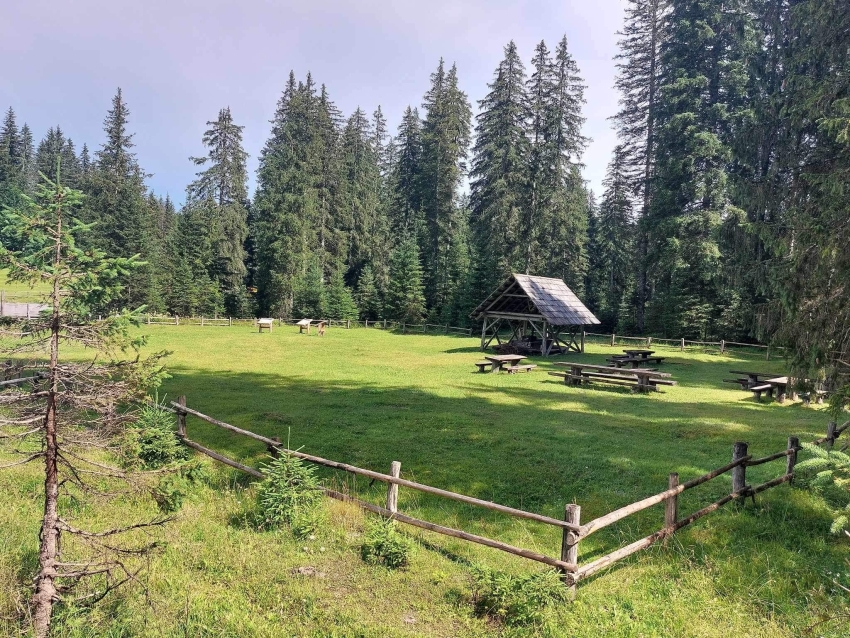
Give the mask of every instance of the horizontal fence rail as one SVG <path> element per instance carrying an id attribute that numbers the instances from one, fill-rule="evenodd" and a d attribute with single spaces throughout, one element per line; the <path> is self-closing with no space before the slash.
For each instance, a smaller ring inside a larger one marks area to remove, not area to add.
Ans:
<path id="1" fill-rule="evenodd" d="M 581 507 L 572 503 L 566 506 L 564 520 L 518 509 L 401 478 L 400 473 L 401 464 L 394 461 L 389 474 L 379 472 L 285 448 L 279 440 L 263 436 L 219 420 L 188 407 L 182 395 L 177 402 L 170 402 L 171 407 L 161 406 L 177 415 L 179 437 L 187 446 L 220 462 L 257 478 L 264 477 L 260 471 L 231 459 L 188 438 L 185 418 L 190 415 L 216 426 L 261 442 L 274 454 L 288 454 L 315 464 L 387 483 L 387 506 L 382 507 L 326 487 L 320 488 L 327 496 L 357 505 L 363 509 L 416 527 L 489 547 L 555 567 L 562 572 L 565 583 L 574 591 L 578 582 L 619 561 L 671 535 L 732 501 L 748 498 L 792 480 L 800 446 L 798 437 L 789 437 L 786 449 L 757 459 L 748 453 L 748 443 L 735 442 L 731 463 L 680 484 L 677 472 L 668 476 L 668 489 L 615 510 L 583 524 L 580 520 Z M 562 532 L 561 555 L 557 558 L 464 531 L 443 526 L 398 512 L 397 506 L 399 486 L 560 528 Z M 602 529 L 646 509 L 661 503 L 665 504 L 664 523 L 662 528 L 649 535 L 585 564 L 580 564 L 578 551 L 581 540 Z M 684 517 L 678 515 L 679 494 L 731 472 L 732 488 L 730 493 Z M 784 471 L 780 476 L 754 486 L 747 484 L 746 468 L 777 461 L 785 459 Z M 840 427 L 830 422 L 826 436 L 814 443 L 833 445 L 835 441 L 850 425 L 849 421 Z"/>

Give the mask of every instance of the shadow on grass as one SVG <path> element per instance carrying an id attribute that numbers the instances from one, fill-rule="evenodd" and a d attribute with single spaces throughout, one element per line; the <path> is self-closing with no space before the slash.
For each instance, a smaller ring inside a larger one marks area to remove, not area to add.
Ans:
<path id="1" fill-rule="evenodd" d="M 676 403 L 658 401 L 658 396 L 565 387 L 552 379 L 529 385 L 491 386 L 488 374 L 478 383 L 455 379 L 464 396 L 448 397 L 424 389 L 346 380 L 328 381 L 259 373 L 203 373 L 175 369 L 168 388 L 171 394 L 187 394 L 189 406 L 216 418 L 268 436 L 290 437 L 291 448 L 386 473 L 394 460 L 401 460 L 404 478 L 526 510 L 561 518 L 565 502 L 579 502 L 585 521 L 664 489 L 669 471 L 679 472 L 682 482 L 729 462 L 735 440 L 750 440 L 753 455 L 765 455 L 783 448 L 788 435 L 818 430 L 784 407 L 704 401 Z M 739 513 L 727 508 L 704 519 L 683 537 L 700 560 L 727 561 L 749 570 L 749 551 L 786 557 L 795 553 L 807 557 L 798 568 L 806 573 L 801 582 L 815 582 L 837 555 L 823 546 L 830 518 L 814 501 L 783 485 L 765 494 L 752 512 Z M 514 519 L 486 510 L 402 489 L 399 509 L 415 516 L 523 546 L 557 556 L 561 538 L 558 529 Z M 583 562 L 660 528 L 664 506 L 656 506 L 602 531 L 582 543 Z M 226 455 L 256 465 L 266 452 L 263 445 L 189 416 L 188 436 Z M 680 510 L 687 515 L 730 491 L 729 475 L 681 495 Z M 343 483 L 357 496 L 379 504 L 385 496 L 384 486 L 321 469 L 325 479 Z M 784 468 L 767 463 L 747 471 L 753 485 L 781 474 Z M 728 362 L 702 364 L 687 380 L 696 384 L 728 366 Z M 454 560 L 467 560 L 449 548 L 442 550 Z"/>

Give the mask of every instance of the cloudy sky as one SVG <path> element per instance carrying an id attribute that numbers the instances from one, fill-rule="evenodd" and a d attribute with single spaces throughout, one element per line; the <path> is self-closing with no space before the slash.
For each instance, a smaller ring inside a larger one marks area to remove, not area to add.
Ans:
<path id="1" fill-rule="evenodd" d="M 157 193 L 168 193 L 179 202 L 195 170 L 187 157 L 203 153 L 200 142 L 207 121 L 216 117 L 219 108 L 229 105 L 244 130 L 253 190 L 257 156 L 269 132 L 269 121 L 291 68 L 300 79 L 310 70 L 346 115 L 359 105 L 370 113 L 380 104 L 394 131 L 407 104 L 419 105 L 440 56 L 458 65 L 460 83 L 476 109 L 509 40 L 514 39 L 528 68 L 534 46 L 543 38 L 551 50 L 564 33 L 588 86 L 585 134 L 594 139 L 585 156 L 585 176 L 597 193 L 615 140 L 607 118 L 617 110 L 617 96 L 613 88 L 617 32 L 622 23 L 625 0 L 446 0 L 410 1 L 277 0 L 0 0 L 0 53 L 4 62 L 0 80 L 0 109 L 11 105 L 40 139 L 49 126 L 59 124 L 80 148 L 85 141 L 93 151 L 102 143 L 102 121 L 117 86 L 122 88 L 129 106 L 138 157 Z"/>

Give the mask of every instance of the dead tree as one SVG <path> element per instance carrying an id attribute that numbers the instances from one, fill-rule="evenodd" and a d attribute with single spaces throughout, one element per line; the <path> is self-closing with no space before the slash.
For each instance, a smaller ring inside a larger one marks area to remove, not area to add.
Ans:
<path id="1" fill-rule="evenodd" d="M 50 285 L 49 310 L 36 318 L 25 320 L 2 331 L 5 355 L 15 361 L 23 374 L 0 385 L 0 406 L 9 417 L 0 421 L 0 442 L 21 459 L 0 466 L 9 467 L 40 460 L 44 463 L 44 507 L 40 535 L 39 560 L 31 602 L 32 625 L 36 637 L 48 636 L 54 605 L 63 599 L 83 577 L 97 576 L 100 580 L 97 590 L 83 598 L 94 601 L 125 582 L 135 580 L 139 569 L 131 560 L 150 551 L 157 544 L 151 540 L 131 546 L 119 539 L 132 531 L 164 524 L 163 516 L 113 529 L 95 531 L 82 529 L 60 511 L 60 493 L 67 492 L 78 498 L 106 498 L 145 488 L 144 475 L 126 472 L 90 452 L 109 449 L 116 433 L 133 417 L 133 408 L 162 377 L 161 353 L 142 359 L 137 352 L 141 343 L 130 335 L 135 316 L 125 311 L 95 319 L 94 311 L 117 299 L 122 279 L 139 263 L 135 258 L 110 258 L 98 251 L 79 249 L 76 238 L 88 228 L 72 215 L 83 195 L 44 177 L 35 199 L 25 198 L 22 207 L 9 213 L 5 232 L 17 237 L 21 250 L 0 249 L 0 262 L 9 269 L 10 280 Z M 63 555 L 62 536 L 75 536 L 89 550 L 85 556 L 69 558 Z M 64 345 L 81 345 L 94 354 L 85 362 L 64 359 Z M 121 486 L 104 490 L 103 482 L 116 482 Z"/>

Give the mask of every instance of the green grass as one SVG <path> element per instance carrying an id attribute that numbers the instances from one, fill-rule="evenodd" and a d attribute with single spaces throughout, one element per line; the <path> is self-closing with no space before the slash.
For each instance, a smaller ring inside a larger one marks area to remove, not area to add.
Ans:
<path id="1" fill-rule="evenodd" d="M 540 367 L 530 374 L 478 374 L 472 364 L 480 358 L 476 339 L 333 329 L 323 339 L 286 326 L 261 335 L 247 327 L 218 328 L 148 326 L 151 349 L 170 349 L 171 378 L 163 389 L 170 399 L 185 393 L 190 407 L 247 429 L 282 439 L 310 453 L 384 472 L 397 459 L 406 478 L 560 518 L 566 503 L 580 503 L 585 521 L 666 488 L 668 472 L 677 471 L 683 481 L 729 462 L 733 441 L 745 440 L 759 457 L 783 449 L 790 434 L 808 441 L 824 434 L 827 418 L 823 411 L 796 403 L 755 403 L 750 395 L 720 381 L 734 368 L 783 372 L 782 362 L 668 350 L 664 367 L 680 384 L 657 395 L 636 395 L 618 387 L 569 388 L 545 373 L 552 361 L 536 360 Z M 849 543 L 828 536 L 830 518 L 823 504 L 803 490 L 785 485 L 766 492 L 755 504 L 730 505 L 677 534 L 668 544 L 643 551 L 581 584 L 576 602 L 558 606 L 547 628 L 504 630 L 472 615 L 470 563 L 521 573 L 539 569 L 537 564 L 453 539 L 405 528 L 420 546 L 408 570 L 396 572 L 363 564 L 357 553 L 365 522 L 361 511 L 329 501 L 329 525 L 315 540 L 297 541 L 287 532 L 257 533 L 244 523 L 244 512 L 254 496 L 248 479 L 218 468 L 214 482 L 198 491 L 164 535 L 168 544 L 147 570 L 151 607 L 133 588 L 98 605 L 90 614 L 63 620 L 59 636 L 482 636 L 486 635 L 619 636 L 797 636 L 825 615 L 847 613 L 850 605 L 827 574 L 842 568 Z M 39 513 L 37 467 L 0 472 L 0 632 L 9 631 L 33 564 Z M 412 515 L 558 556 L 559 530 L 401 488 L 399 507 Z M 582 541 L 579 560 L 588 561 L 660 528 L 664 506 L 656 506 Z M 188 436 L 242 461 L 257 465 L 265 454 L 261 445 L 189 417 Z M 729 492 L 729 475 L 683 494 L 679 508 L 683 516 Z M 323 477 L 375 502 L 383 501 L 383 487 L 324 470 Z M 147 505 L 133 502 L 105 511 L 84 513 L 101 526 L 124 515 L 144 516 Z M 752 484 L 778 476 L 785 468 L 778 462 L 749 469 Z M 567 356 L 600 363 L 613 349 L 590 344 L 588 354 Z M 816 635 L 839 636 L 847 629 L 834 622 L 819 626 Z M 292 569 L 310 565 L 325 577 L 293 576 Z"/>
<path id="2" fill-rule="evenodd" d="M 43 302 L 46 294 L 50 291 L 48 284 L 41 283 L 31 287 L 29 284 L 17 282 L 10 282 L 7 278 L 7 270 L 0 268 L 0 288 L 4 293 L 6 301 L 19 302 Z"/>

